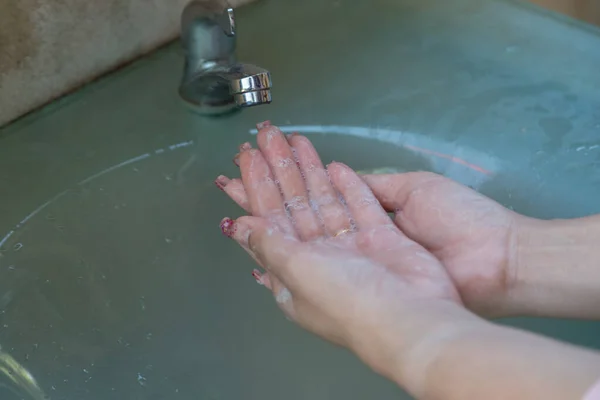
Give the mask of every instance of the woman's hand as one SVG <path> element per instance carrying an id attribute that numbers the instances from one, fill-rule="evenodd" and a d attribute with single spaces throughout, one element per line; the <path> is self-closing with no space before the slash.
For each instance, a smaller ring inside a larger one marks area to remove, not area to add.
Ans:
<path id="1" fill-rule="evenodd" d="M 511 211 L 492 200 L 454 181 L 432 173 L 415 172 L 405 174 L 364 176 L 365 180 L 384 207 L 395 214 L 394 221 L 405 234 L 432 252 L 443 264 L 455 283 L 466 306 L 477 313 L 487 316 L 502 316 L 520 312 L 512 294 L 517 284 L 516 252 L 517 248 L 517 227 L 529 219 Z"/>
<path id="2" fill-rule="evenodd" d="M 515 284 L 516 267 L 514 258 L 516 225 L 527 219 L 507 209 L 490 199 L 454 181 L 432 173 L 417 172 L 404 174 L 384 175 L 368 175 L 362 177 L 386 210 L 395 213 L 395 223 L 406 236 L 423 246 L 440 260 L 453 280 L 466 306 L 477 313 L 489 316 L 500 316 L 518 312 L 510 292 Z M 248 212 L 253 212 L 244 183 L 238 179 L 231 179 L 221 176 L 216 182 L 232 199 Z M 288 139 L 298 163 L 306 167 L 318 158 L 316 151 L 308 139 L 299 135 L 291 135 Z M 290 154 L 290 161 L 295 158 Z M 267 153 L 272 150 L 264 148 Z M 236 159 L 239 165 L 239 155 Z"/>
<path id="3" fill-rule="evenodd" d="M 275 298 L 288 317 L 307 329 L 333 342 L 352 349 L 373 368 L 385 374 L 398 366 L 397 354 L 404 355 L 432 334 L 448 326 L 448 320 L 424 318 L 427 310 L 432 308 L 450 310 L 460 309 L 461 300 L 444 267 L 431 253 L 404 235 L 392 221 L 363 180 L 345 165 L 334 163 L 325 169 L 309 141 L 302 137 L 293 138 L 294 146 L 303 153 L 297 164 L 287 138 L 276 127 L 267 127 L 260 130 L 258 137 L 259 150 L 243 146 L 239 158 L 244 190 L 247 195 L 247 206 L 253 215 L 235 220 L 223 219 L 221 226 L 224 233 L 238 242 L 269 273 L 264 276 L 255 271 L 255 277 L 273 291 Z"/>

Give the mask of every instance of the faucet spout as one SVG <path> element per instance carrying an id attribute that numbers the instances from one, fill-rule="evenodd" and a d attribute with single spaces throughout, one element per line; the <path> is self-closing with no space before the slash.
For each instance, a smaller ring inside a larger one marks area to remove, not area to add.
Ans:
<path id="1" fill-rule="evenodd" d="M 230 84 L 230 91 L 237 105 L 245 107 L 271 103 L 271 79 L 269 71 L 263 68 L 249 64 L 234 64 L 225 75 Z"/>
<path id="2" fill-rule="evenodd" d="M 183 100 L 203 114 L 220 114 L 239 107 L 248 107 L 270 103 L 272 81 L 268 70 L 254 65 L 236 62 L 235 53 L 235 38 L 236 34 L 234 14 L 232 8 L 221 9 L 203 1 L 195 0 L 187 5 L 183 12 L 181 37 L 185 53 L 185 64 L 183 77 L 179 89 L 179 93 Z"/>

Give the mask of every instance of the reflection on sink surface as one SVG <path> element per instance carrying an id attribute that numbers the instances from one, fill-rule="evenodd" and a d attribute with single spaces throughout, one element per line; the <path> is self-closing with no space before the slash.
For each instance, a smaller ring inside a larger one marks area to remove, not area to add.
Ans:
<path id="1" fill-rule="evenodd" d="M 239 11 L 240 58 L 268 67 L 274 78 L 273 104 L 213 120 L 195 115 L 180 105 L 176 90 L 183 59 L 176 44 L 0 132 L 0 346 L 29 373 L 51 399 L 323 399 L 406 398 L 396 387 L 371 373 L 351 355 L 302 332 L 283 318 L 268 293 L 255 287 L 248 258 L 218 234 L 219 219 L 241 213 L 212 184 L 217 174 L 237 175 L 231 159 L 239 143 L 252 139 L 253 124 L 264 119 L 310 136 L 325 160 L 344 161 L 359 170 L 428 170 L 448 175 L 523 213 L 538 217 L 570 217 L 599 212 L 600 178 L 600 78 L 597 73 L 599 53 L 587 51 L 600 43 L 595 34 L 510 2 L 475 0 L 389 1 L 309 1 L 314 6 L 271 1 Z M 599 323 L 527 319 L 505 321 L 576 343 L 600 348 Z M 4 373 L 0 395 L 4 399 L 37 398 L 22 391 Z M 341 50 L 350 42 L 354 51 Z M 278 15 L 294 16 L 282 22 Z"/>

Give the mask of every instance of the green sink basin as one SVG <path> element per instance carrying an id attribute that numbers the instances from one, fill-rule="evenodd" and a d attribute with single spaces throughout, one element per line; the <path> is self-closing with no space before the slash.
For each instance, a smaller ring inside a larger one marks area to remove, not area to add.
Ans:
<path id="1" fill-rule="evenodd" d="M 251 277 L 252 261 L 218 232 L 220 218 L 241 213 L 212 183 L 217 174 L 238 175 L 231 160 L 239 144 L 252 138 L 254 124 L 268 118 L 288 131 L 298 131 L 311 136 L 325 160 L 344 161 L 359 170 L 429 170 L 444 174 L 473 187 L 521 213 L 544 218 L 580 216 L 600 212 L 600 51 L 600 34 L 594 29 L 517 2 L 484 0 L 325 0 L 297 2 L 270 0 L 239 11 L 238 59 L 268 68 L 274 79 L 273 104 L 218 118 L 200 117 L 184 107 L 176 94 L 184 57 L 176 43 L 0 131 L 0 382 L 1 399 L 51 399 L 287 399 L 392 399 L 409 398 L 393 385 L 372 373 L 351 355 L 299 330 L 282 316 L 268 292 L 259 288 Z M 600 348 L 600 323 L 515 318 L 505 322 L 580 344 Z"/>

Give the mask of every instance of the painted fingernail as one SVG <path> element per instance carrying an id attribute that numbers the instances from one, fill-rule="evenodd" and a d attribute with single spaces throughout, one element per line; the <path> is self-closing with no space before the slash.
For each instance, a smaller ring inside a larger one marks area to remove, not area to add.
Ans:
<path id="1" fill-rule="evenodd" d="M 224 190 L 224 189 L 230 181 L 230 179 L 222 175 L 221 175 L 215 180 L 215 184 L 219 189 Z"/>
<path id="2" fill-rule="evenodd" d="M 262 279 L 262 275 L 258 270 L 254 269 L 252 273 L 252 275 L 256 281 L 259 285 L 264 286 L 264 283 Z"/>
<path id="3" fill-rule="evenodd" d="M 258 130 L 268 127 L 270 127 L 272 125 L 270 120 L 268 120 L 264 121 L 259 123 L 258 122 L 256 126 Z"/>
<path id="4" fill-rule="evenodd" d="M 230 218 L 225 218 L 221 221 L 220 226 L 221 230 L 224 235 L 230 238 L 235 234 L 235 222 Z"/>
<path id="5" fill-rule="evenodd" d="M 233 163 L 238 167 L 240 167 L 240 153 L 239 153 L 235 155 L 233 159 Z"/>

